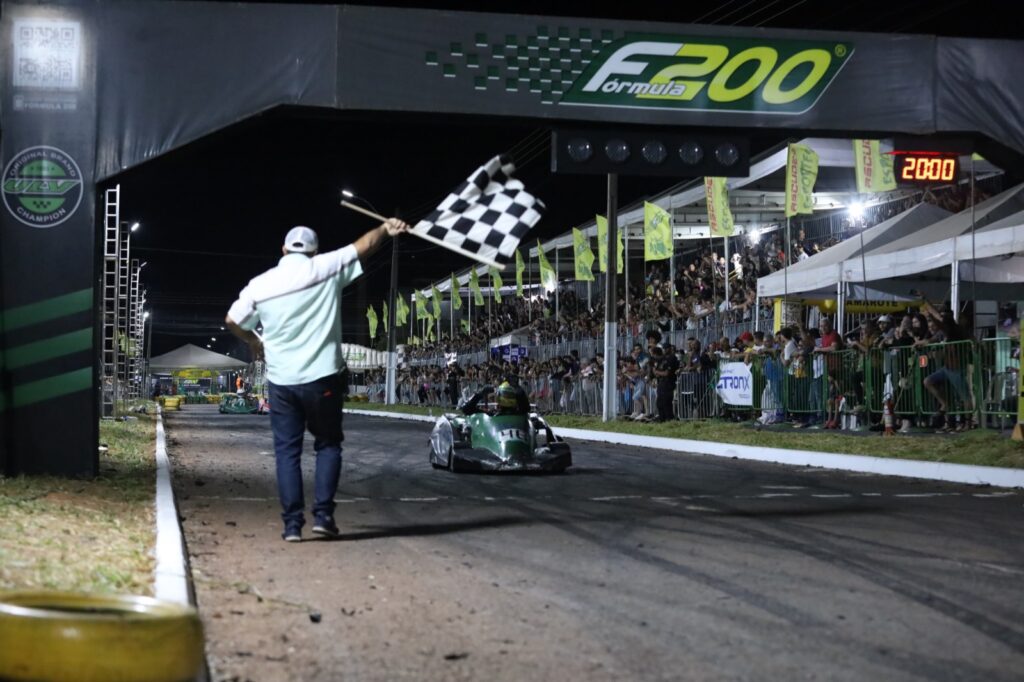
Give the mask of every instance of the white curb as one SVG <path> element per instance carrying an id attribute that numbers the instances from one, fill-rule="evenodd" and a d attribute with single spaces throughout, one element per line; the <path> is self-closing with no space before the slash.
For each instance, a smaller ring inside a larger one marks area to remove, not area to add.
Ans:
<path id="1" fill-rule="evenodd" d="M 796 466 L 809 466 L 891 476 L 898 476 L 950 482 L 1013 488 L 1024 488 L 1024 469 L 980 466 L 831 453 L 756 446 L 599 431 L 558 427 L 558 435 L 567 438 L 708 455 L 770 462 Z M 363 410 L 346 408 L 346 412 L 363 415 L 432 422 L 438 417 L 369 410 Z"/>
<path id="2" fill-rule="evenodd" d="M 156 456 L 157 466 L 156 489 L 156 546 L 155 550 L 156 564 L 154 573 L 155 585 L 155 598 L 190 605 L 190 600 L 183 539 L 171 483 L 169 461 L 166 450 L 166 441 L 162 418 L 162 411 L 158 406 L 156 430 Z"/>

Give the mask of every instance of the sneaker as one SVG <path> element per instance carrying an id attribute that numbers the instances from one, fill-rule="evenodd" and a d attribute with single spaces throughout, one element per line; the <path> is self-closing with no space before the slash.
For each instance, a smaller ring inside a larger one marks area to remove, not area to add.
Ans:
<path id="1" fill-rule="evenodd" d="M 285 529 L 284 533 L 282 535 L 283 540 L 287 542 L 301 542 L 302 539 L 301 534 L 301 527 L 290 527 Z"/>
<path id="2" fill-rule="evenodd" d="M 333 518 L 324 518 L 316 522 L 312 529 L 313 534 L 326 538 L 335 538 L 339 536 L 340 532 Z"/>

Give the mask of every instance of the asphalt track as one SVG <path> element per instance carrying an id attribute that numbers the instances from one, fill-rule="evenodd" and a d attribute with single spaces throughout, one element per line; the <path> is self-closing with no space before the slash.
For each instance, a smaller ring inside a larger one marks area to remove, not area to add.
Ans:
<path id="1" fill-rule="evenodd" d="M 716 680 L 813 679 L 828 680 L 1021 680 L 1024 660 L 1024 493 L 1014 491 L 573 442 L 574 467 L 562 476 L 454 474 L 432 469 L 427 461 L 428 424 L 349 415 L 345 417 L 346 449 L 336 517 L 343 534 L 339 541 L 282 542 L 268 417 L 219 415 L 214 407 L 189 406 L 166 417 L 175 486 L 207 641 L 213 680 Z M 313 458 L 304 458 L 309 501 Z"/>

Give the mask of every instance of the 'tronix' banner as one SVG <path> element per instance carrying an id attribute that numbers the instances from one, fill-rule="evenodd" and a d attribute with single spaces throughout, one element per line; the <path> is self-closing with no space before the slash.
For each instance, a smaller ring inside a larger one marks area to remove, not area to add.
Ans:
<path id="1" fill-rule="evenodd" d="M 768 41 L 742 39 L 628 34 L 623 38 L 603 47 L 563 96 L 560 103 L 607 106 L 681 108 L 705 111 L 719 111 L 799 114 L 809 109 L 828 86 L 853 51 L 850 43 L 798 41 L 777 39 Z"/>
<path id="2" fill-rule="evenodd" d="M 742 362 L 731 362 L 720 366 L 719 380 L 716 389 L 718 394 L 725 404 L 739 406 L 752 406 L 752 377 L 749 366 Z"/>

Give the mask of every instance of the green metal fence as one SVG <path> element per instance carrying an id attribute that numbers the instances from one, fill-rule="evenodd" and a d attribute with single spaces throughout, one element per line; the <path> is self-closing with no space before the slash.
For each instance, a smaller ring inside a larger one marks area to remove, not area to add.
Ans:
<path id="1" fill-rule="evenodd" d="M 1019 342 L 1005 338 L 985 339 L 978 344 L 979 387 L 977 393 L 980 412 L 985 425 L 1003 428 L 1015 421 L 1017 413 L 1017 374 L 1020 368 Z"/>
<path id="2" fill-rule="evenodd" d="M 775 407 L 768 402 L 780 396 L 782 409 L 793 415 L 818 415 L 828 419 L 837 418 L 836 412 L 841 403 L 843 414 L 866 413 L 877 417 L 882 414 L 886 399 L 892 399 L 895 416 L 911 419 L 927 418 L 942 412 L 947 415 L 981 415 L 983 425 L 1004 426 L 1016 417 L 1016 379 L 1019 368 L 1019 343 L 1006 338 L 977 342 L 963 341 L 912 347 L 876 348 L 863 352 L 855 349 L 828 353 L 804 353 L 797 357 L 789 368 L 783 369 L 777 356 L 754 356 L 749 363 L 753 380 L 753 411 L 757 413 Z"/>

